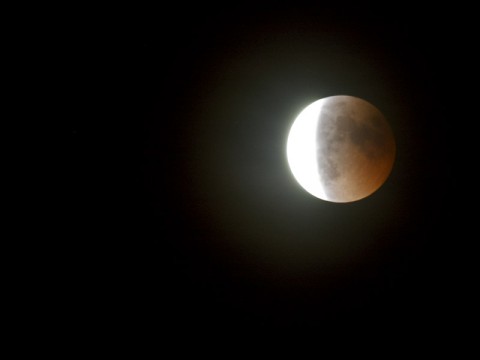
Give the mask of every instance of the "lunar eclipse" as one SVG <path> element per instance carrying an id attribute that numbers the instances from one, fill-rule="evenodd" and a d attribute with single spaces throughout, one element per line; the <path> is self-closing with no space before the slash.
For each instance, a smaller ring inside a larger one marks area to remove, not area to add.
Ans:
<path id="1" fill-rule="evenodd" d="M 385 182 L 393 166 L 395 154 L 395 143 L 392 131 L 381 112 L 371 104 L 361 99 L 350 96 L 331 96 L 314 102 L 304 109 L 294 122 L 288 137 L 287 152 L 288 161 L 293 174 L 303 188 L 316 197 L 333 202 L 350 202 L 359 200 L 372 194 Z"/>

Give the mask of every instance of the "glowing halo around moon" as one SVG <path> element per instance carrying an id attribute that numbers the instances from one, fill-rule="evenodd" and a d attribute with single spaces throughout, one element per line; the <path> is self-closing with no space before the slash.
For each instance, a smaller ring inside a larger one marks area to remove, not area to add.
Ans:
<path id="1" fill-rule="evenodd" d="M 395 159 L 396 147 L 393 133 L 383 114 L 374 106 L 366 101 L 356 97 L 342 95 L 323 98 L 308 105 L 296 118 L 289 132 L 287 143 L 287 160 L 293 175 L 299 184 L 312 195 L 323 200 L 340 203 L 353 202 L 364 198 L 372 194 L 382 186 L 390 174 Z"/>

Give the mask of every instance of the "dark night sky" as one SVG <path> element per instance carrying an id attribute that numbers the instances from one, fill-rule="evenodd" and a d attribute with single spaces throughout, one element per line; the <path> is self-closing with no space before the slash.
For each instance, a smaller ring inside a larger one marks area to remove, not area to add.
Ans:
<path id="1" fill-rule="evenodd" d="M 121 149 L 108 148 L 101 169 L 115 159 L 130 164 L 121 172 L 125 177 L 112 195 L 120 216 L 112 216 L 105 234 L 113 248 L 121 248 L 132 255 L 118 259 L 127 283 L 133 284 L 139 316 L 147 326 L 158 324 L 169 329 L 224 329 L 228 330 L 322 328 L 335 325 L 361 328 L 364 324 L 379 329 L 420 328 L 439 329 L 452 317 L 447 307 L 453 280 L 445 259 L 449 250 L 441 235 L 449 225 L 445 197 L 450 185 L 449 153 L 445 145 L 448 112 L 441 89 L 452 80 L 443 56 L 450 37 L 439 16 L 388 2 L 380 7 L 367 4 L 308 5 L 272 6 L 225 4 L 221 8 L 202 5 L 169 7 L 148 11 L 124 26 L 121 52 L 128 60 L 124 68 L 115 68 L 121 78 L 126 75 L 133 85 L 118 82 L 120 97 L 126 103 L 125 121 L 112 120 L 104 129 Z M 388 181 L 371 197 L 349 204 L 335 204 L 316 199 L 300 188 L 291 174 L 286 159 L 286 141 L 289 128 L 298 113 L 313 100 L 332 95 L 350 95 L 363 98 L 380 109 L 391 125 L 397 142 L 397 158 Z M 80 120 L 75 135 L 76 155 L 88 147 L 88 135 L 83 134 Z M 139 147 L 135 129 L 142 128 Z M 140 190 L 128 190 L 141 180 Z M 140 161 L 132 154 L 141 152 Z"/>

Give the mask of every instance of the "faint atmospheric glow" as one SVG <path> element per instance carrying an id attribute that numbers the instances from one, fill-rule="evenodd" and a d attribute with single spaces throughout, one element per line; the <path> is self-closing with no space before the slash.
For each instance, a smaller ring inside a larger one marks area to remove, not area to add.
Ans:
<path id="1" fill-rule="evenodd" d="M 320 198 L 325 198 L 325 193 L 319 180 L 318 166 L 316 158 L 317 156 L 316 130 L 320 113 L 324 100 L 320 99 L 307 106 L 297 117 L 294 122 L 289 133 L 287 143 L 287 159 L 291 170 L 298 183 L 308 192 L 314 196 Z"/>

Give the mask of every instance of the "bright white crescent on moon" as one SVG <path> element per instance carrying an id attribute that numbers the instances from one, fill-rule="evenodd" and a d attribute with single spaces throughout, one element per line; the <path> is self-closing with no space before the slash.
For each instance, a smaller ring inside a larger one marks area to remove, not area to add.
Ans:
<path id="1" fill-rule="evenodd" d="M 389 125 L 380 111 L 375 107 L 366 101 L 352 96 L 331 96 L 314 102 L 305 108 L 295 120 L 288 135 L 287 148 L 287 159 L 291 170 L 295 178 L 304 189 L 316 197 L 327 201 L 343 203 L 355 201 L 365 198 L 379 189 L 387 179 L 392 169 L 395 157 L 396 147 L 392 131 Z"/>

